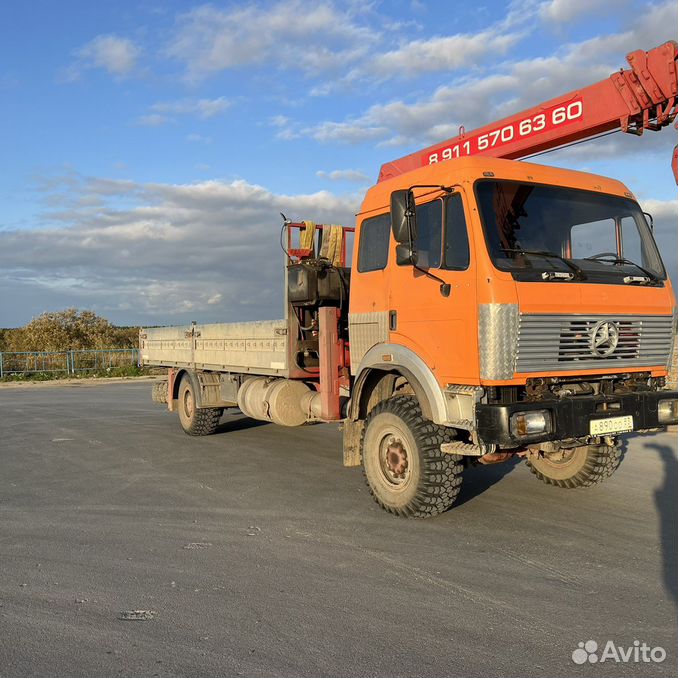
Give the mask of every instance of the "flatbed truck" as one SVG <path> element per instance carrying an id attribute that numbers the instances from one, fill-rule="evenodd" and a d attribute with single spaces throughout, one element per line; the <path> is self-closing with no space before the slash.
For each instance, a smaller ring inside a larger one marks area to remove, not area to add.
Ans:
<path id="1" fill-rule="evenodd" d="M 465 468 L 521 457 L 539 480 L 565 489 L 596 485 L 617 470 L 621 460 L 619 436 L 625 432 L 652 433 L 678 423 L 676 299 L 652 233 L 652 223 L 625 184 L 605 177 L 516 160 L 614 130 L 637 134 L 666 127 L 676 118 L 678 45 L 671 41 L 649 52 L 636 51 L 628 56 L 630 67 L 603 81 L 383 166 L 377 183 L 367 191 L 354 226 L 340 227 L 284 219 L 284 318 L 273 321 L 224 323 L 141 329 L 141 364 L 168 368 L 167 379 L 155 385 L 153 398 L 177 413 L 186 434 L 213 434 L 225 408 L 238 408 L 247 416 L 285 426 L 341 421 L 344 466 L 361 466 L 373 498 L 385 509 L 401 516 L 426 517 L 442 513 L 455 503 Z M 346 260 L 347 238 L 355 235 L 351 266 Z M 678 150 L 672 160 L 678 175 Z"/>

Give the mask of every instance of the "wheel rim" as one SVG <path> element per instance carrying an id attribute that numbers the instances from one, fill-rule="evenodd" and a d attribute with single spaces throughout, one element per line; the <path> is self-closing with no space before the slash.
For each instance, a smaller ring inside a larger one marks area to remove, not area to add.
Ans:
<path id="1" fill-rule="evenodd" d="M 407 443 L 404 439 L 403 433 L 395 429 L 384 432 L 379 443 L 378 456 L 378 467 L 382 481 L 393 491 L 404 491 L 410 483 L 412 475 L 412 465 Z"/>
<path id="2" fill-rule="evenodd" d="M 588 457 L 588 447 L 580 447 L 567 450 L 562 450 L 546 453 L 543 452 L 538 456 L 530 460 L 530 464 L 538 471 L 547 477 L 556 480 L 567 480 L 574 477 L 585 467 Z"/>
<path id="3" fill-rule="evenodd" d="M 573 464 L 576 456 L 576 448 L 568 449 L 554 451 L 556 452 L 543 453 L 543 461 L 547 464 L 554 467 L 554 468 L 563 469 Z"/>
<path id="4" fill-rule="evenodd" d="M 180 394 L 180 403 L 179 412 L 180 418 L 185 425 L 189 425 L 193 418 L 195 411 L 195 400 L 192 389 L 189 385 L 182 387 Z"/>
<path id="5" fill-rule="evenodd" d="M 194 400 L 193 395 L 190 389 L 186 389 L 183 400 L 183 404 L 185 415 L 189 418 L 193 417 L 194 405 Z"/>

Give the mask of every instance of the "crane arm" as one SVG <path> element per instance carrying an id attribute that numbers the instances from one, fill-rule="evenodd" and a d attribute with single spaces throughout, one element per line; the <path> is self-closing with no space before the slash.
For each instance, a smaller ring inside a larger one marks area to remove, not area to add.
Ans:
<path id="1" fill-rule="evenodd" d="M 618 130 L 640 136 L 645 130 L 657 131 L 673 122 L 678 112 L 678 75 L 677 71 L 678 45 L 675 41 L 669 41 L 647 52 L 638 49 L 626 56 L 630 69 L 621 69 L 606 79 L 582 89 L 568 93 L 468 133 L 462 127 L 458 136 L 383 165 L 380 172 L 379 182 L 420 167 L 464 156 L 479 155 L 509 159 L 518 159 L 595 137 L 604 133 Z M 678 184 L 678 145 L 674 151 L 672 166 Z"/>

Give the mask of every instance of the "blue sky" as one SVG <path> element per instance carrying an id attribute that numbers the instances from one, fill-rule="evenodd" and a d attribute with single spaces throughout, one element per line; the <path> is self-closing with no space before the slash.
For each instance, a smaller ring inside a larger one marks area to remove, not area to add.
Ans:
<path id="1" fill-rule="evenodd" d="M 455 134 L 460 124 L 472 128 L 599 79 L 624 65 L 626 52 L 678 38 L 678 8 L 675 1 L 533 0 L 457 4 L 416 1 L 331 3 L 290 0 L 257 3 L 121 2 L 8 2 L 0 8 L 1 194 L 0 231 L 0 326 L 21 325 L 42 311 L 70 307 L 90 308 L 119 323 L 163 323 L 273 317 L 280 315 L 279 211 L 300 219 L 350 223 L 365 187 L 375 180 L 381 163 Z M 671 150 L 678 140 L 674 129 L 637 138 L 621 135 L 540 157 L 538 161 L 611 175 L 627 183 L 657 219 L 657 235 L 669 267 L 676 272 L 676 188 L 669 166 Z"/>

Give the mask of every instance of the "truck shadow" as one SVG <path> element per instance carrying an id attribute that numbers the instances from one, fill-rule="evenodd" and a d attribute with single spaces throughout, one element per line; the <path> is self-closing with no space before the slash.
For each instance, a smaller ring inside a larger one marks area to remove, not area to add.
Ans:
<path id="1" fill-rule="evenodd" d="M 676 500 L 676 489 L 678 485 L 678 460 L 672 447 L 655 443 L 649 443 L 644 446 L 650 450 L 655 450 L 664 464 L 664 474 L 663 483 L 655 492 L 655 500 L 659 517 L 659 523 L 662 552 L 663 576 L 665 588 L 676 609 L 677 623 L 678 625 L 678 538 L 676 527 L 678 508 Z"/>
<path id="2" fill-rule="evenodd" d="M 235 412 L 237 413 L 225 415 L 219 424 L 214 434 L 217 435 L 236 431 L 245 430 L 262 426 L 272 425 L 267 421 L 251 419 L 237 411 Z"/>
<path id="3" fill-rule="evenodd" d="M 455 506 L 460 506 L 486 491 L 492 486 L 497 483 L 521 463 L 521 460 L 514 457 L 505 462 L 485 466 L 481 465 L 469 468 L 464 471 L 461 489 L 458 497 Z"/>

